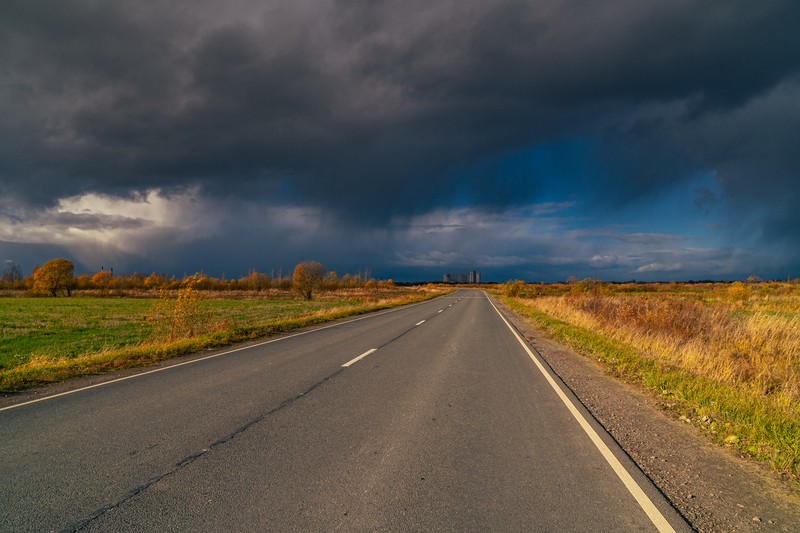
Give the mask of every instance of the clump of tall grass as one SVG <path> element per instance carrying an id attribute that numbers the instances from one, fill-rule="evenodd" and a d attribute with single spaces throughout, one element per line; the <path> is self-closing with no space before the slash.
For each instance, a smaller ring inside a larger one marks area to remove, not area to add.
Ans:
<path id="1" fill-rule="evenodd" d="M 147 319 L 152 327 L 152 338 L 158 342 L 173 341 L 178 339 L 195 337 L 203 331 L 208 318 L 202 307 L 202 296 L 199 290 L 202 279 L 201 273 L 184 278 L 174 296 L 166 289 L 162 287 L 159 294 L 159 300 L 153 307 Z"/>
<path id="2" fill-rule="evenodd" d="M 752 455 L 768 459 L 776 469 L 796 477 L 800 474 L 800 313 L 793 312 L 797 294 L 794 287 L 760 287 L 765 284 L 717 284 L 700 287 L 674 284 L 649 289 L 582 282 L 563 286 L 558 294 L 536 295 L 536 289 L 515 303 L 533 311 L 541 323 L 585 351 L 606 351 L 598 356 L 618 372 L 653 387 L 666 387 L 659 393 L 674 397 L 693 412 L 698 425 L 714 433 L 718 441 L 733 445 Z"/>
<path id="3" fill-rule="evenodd" d="M 537 298 L 531 302 L 532 306 L 550 315 L 605 334 L 637 348 L 650 357 L 714 380 L 748 389 L 755 394 L 775 396 L 785 402 L 800 401 L 800 316 L 788 317 L 760 311 L 744 314 L 738 313 L 732 305 L 713 305 L 658 296 L 626 295 L 605 296 L 592 294 L 571 296 Z"/>

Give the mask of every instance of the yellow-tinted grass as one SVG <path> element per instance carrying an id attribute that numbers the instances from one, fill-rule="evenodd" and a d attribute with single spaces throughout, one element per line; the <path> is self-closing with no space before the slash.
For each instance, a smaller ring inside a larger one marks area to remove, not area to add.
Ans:
<path id="1" fill-rule="evenodd" d="M 619 294 L 607 296 L 588 294 L 544 297 L 529 300 L 529 305 L 549 315 L 606 335 L 636 348 L 649 357 L 713 380 L 744 388 L 755 394 L 772 396 L 783 403 L 800 401 L 800 315 L 786 315 L 760 311 L 741 313 L 737 307 L 723 303 L 710 304 L 673 298 L 663 295 Z"/>
<path id="2" fill-rule="evenodd" d="M 619 375 L 650 387 L 670 406 L 677 406 L 684 417 L 710 433 L 713 440 L 769 462 L 777 470 L 796 480 L 800 474 L 800 285 L 793 283 L 773 283 L 612 285 L 588 280 L 578 283 L 554 285 L 527 285 L 517 298 L 507 298 L 508 303 L 537 322 L 555 337 L 603 361 Z"/>

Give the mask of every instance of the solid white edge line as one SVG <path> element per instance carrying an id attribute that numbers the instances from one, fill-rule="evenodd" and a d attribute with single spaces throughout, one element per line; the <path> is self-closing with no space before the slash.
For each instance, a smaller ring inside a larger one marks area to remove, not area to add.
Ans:
<path id="1" fill-rule="evenodd" d="M 343 325 L 405 309 L 426 303 L 433 300 L 419 302 L 366 315 L 354 319 L 323 326 L 310 330 L 271 339 L 261 342 L 190 360 L 151 370 L 138 373 L 128 376 L 98 383 L 84 387 L 42 397 L 17 404 L 0 407 L 0 412 L 9 410 L 80 392 L 112 384 L 187 365 L 192 364 L 269 344 Z"/>
<path id="2" fill-rule="evenodd" d="M 421 321 L 415 324 L 415 326 L 418 326 L 424 323 L 425 321 L 426 320 L 421 320 Z"/>
<path id="3" fill-rule="evenodd" d="M 604 458 L 643 510 L 659 532 L 670 533 L 675 533 L 674 529 L 639 485 L 611 451 L 599 435 L 557 383 L 534 354 L 524 340 L 497 308 L 487 295 L 487 299 L 497 313 L 532 360 L 573 416 L 577 421 Z"/>
<path id="4" fill-rule="evenodd" d="M 362 359 L 378 350 L 376 349 L 378 348 L 372 348 L 353 359 L 342 365 L 342 367 L 346 368 L 357 362 Z"/>

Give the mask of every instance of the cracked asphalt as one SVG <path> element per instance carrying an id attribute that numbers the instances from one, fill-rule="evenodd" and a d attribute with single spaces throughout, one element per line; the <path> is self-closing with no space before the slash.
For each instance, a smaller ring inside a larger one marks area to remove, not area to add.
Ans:
<path id="1" fill-rule="evenodd" d="M 691 530 L 678 513 L 580 404 L 571 412 L 481 291 L 462 291 L 434 300 L 240 348 L 178 360 L 185 365 L 78 381 L 7 398 L 0 403 L 0 529 L 6 531 L 153 531 L 160 530 L 319 531 L 484 531 L 657 531 L 653 518 L 598 449 L 603 445 L 656 511 L 677 531 Z M 586 417 L 601 444 L 593 443 L 575 417 Z M 22 405 L 26 400 L 42 400 L 50 391 L 70 394 Z"/>

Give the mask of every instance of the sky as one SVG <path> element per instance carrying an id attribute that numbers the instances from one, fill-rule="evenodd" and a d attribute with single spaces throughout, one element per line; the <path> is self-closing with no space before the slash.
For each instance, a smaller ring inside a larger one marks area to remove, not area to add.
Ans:
<path id="1" fill-rule="evenodd" d="M 652 281 L 800 278 L 800 1 L 680 0 L 451 0 L 400 1 L 314 0 L 140 1 L 2 0 L 0 16 L 0 261 L 17 263 L 25 273 L 55 256 L 73 260 L 77 273 L 100 271 L 241 276 L 250 271 L 289 271 L 298 261 L 317 260 L 340 273 L 370 270 L 374 277 L 399 281 L 440 280 L 443 274 L 479 270 L 485 280 L 565 281 L 568 277 Z"/>

